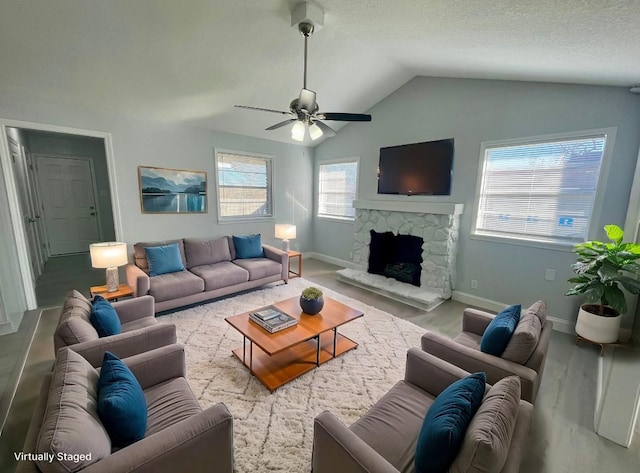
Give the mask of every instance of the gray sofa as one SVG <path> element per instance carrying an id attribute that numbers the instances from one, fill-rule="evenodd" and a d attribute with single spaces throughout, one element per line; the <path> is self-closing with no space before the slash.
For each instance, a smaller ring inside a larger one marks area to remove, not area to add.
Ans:
<path id="1" fill-rule="evenodd" d="M 131 370 L 142 387 L 147 405 L 147 428 L 144 438 L 124 448 L 114 448 L 97 412 L 97 385 L 100 374 L 84 358 L 66 347 L 60 350 L 52 373 L 45 377 L 22 452 L 54 455 L 52 460 L 23 460 L 18 463 L 17 473 L 80 472 L 168 472 L 187 471 L 231 473 L 233 469 L 233 419 L 224 404 L 217 404 L 203 411 L 185 379 L 185 367 L 184 348 L 179 345 L 171 345 L 122 360 Z M 91 453 L 91 459 L 70 456 Z"/>
<path id="2" fill-rule="evenodd" d="M 196 239 L 188 238 L 175 240 L 137 243 L 134 246 L 134 263 L 126 266 L 127 283 L 133 288 L 135 297 L 150 295 L 154 297 L 156 313 L 182 306 L 197 303 L 257 287 L 280 280 L 288 283 L 288 274 L 289 258 L 288 253 L 267 245 L 262 245 L 265 257 L 242 259 L 237 259 L 232 237 L 225 236 L 214 239 Z M 144 247 L 169 245 L 177 242 L 185 270 L 156 276 L 150 276 Z"/>
<path id="3" fill-rule="evenodd" d="M 405 379 L 400 381 L 371 408 L 368 412 L 348 428 L 327 410 L 315 417 L 312 461 L 312 472 L 317 473 L 381 473 L 414 472 L 417 440 L 427 411 L 439 393 L 452 383 L 469 373 L 416 348 L 411 348 L 407 354 Z M 462 446 L 449 470 L 451 472 L 476 471 L 493 471 L 505 473 L 518 473 L 531 425 L 533 407 L 529 402 L 521 400 L 519 378 L 512 376 L 493 387 L 487 386 L 483 401 L 466 431 Z"/>
<path id="4" fill-rule="evenodd" d="M 547 319 L 546 306 L 539 301 L 523 312 L 535 310 L 537 315 L 543 320 L 536 343 L 529 356 L 519 362 L 512 361 L 506 358 L 506 352 L 500 357 L 485 353 L 480 350 L 480 343 L 485 330 L 495 315 L 484 311 L 468 308 L 463 311 L 462 331 L 452 340 L 433 332 L 428 332 L 423 335 L 421 341 L 422 349 L 469 372 L 485 371 L 488 383 L 492 384 L 505 377 L 515 375 L 520 378 L 522 387 L 521 391 L 522 399 L 534 403 L 538 393 L 543 373 L 552 332 L 553 322 Z"/>
<path id="5" fill-rule="evenodd" d="M 149 296 L 115 302 L 112 305 L 117 314 L 121 324 L 121 333 L 104 337 L 100 337 L 90 321 L 92 303 L 79 292 L 74 290 L 67 294 L 60 318 L 54 333 L 54 346 L 56 354 L 60 348 L 67 347 L 80 354 L 95 367 L 101 366 L 104 352 L 109 351 L 121 358 L 136 355 L 157 348 L 176 343 L 176 330 L 173 324 L 161 323 L 155 318 L 154 305 L 154 299 Z"/>

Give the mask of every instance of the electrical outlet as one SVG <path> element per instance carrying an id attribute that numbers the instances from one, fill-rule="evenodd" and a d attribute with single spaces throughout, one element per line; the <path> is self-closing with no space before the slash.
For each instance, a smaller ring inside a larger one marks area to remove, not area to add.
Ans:
<path id="1" fill-rule="evenodd" d="M 476 280 L 472 280 L 471 283 L 471 289 L 477 289 L 478 287 L 478 281 Z"/>
<path id="2" fill-rule="evenodd" d="M 548 281 L 555 281 L 556 274 L 556 270 L 554 269 L 546 269 L 544 279 Z"/>

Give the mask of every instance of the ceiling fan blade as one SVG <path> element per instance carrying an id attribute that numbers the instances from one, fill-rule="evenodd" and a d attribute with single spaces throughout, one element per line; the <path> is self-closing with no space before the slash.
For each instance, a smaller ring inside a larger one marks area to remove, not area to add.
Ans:
<path id="1" fill-rule="evenodd" d="M 287 115 L 291 115 L 291 112 L 287 111 L 283 111 L 277 110 L 258 107 L 239 105 L 234 105 L 234 107 L 239 108 L 254 110 L 261 111 L 269 112 Z"/>
<path id="2" fill-rule="evenodd" d="M 296 118 L 292 118 L 275 124 L 265 129 L 268 130 L 273 130 L 287 125 L 293 122 L 297 121 L 297 119 Z"/>
<path id="3" fill-rule="evenodd" d="M 335 121 L 355 121 L 368 122 L 372 119 L 371 115 L 365 114 L 343 113 L 321 113 L 317 114 L 317 118 L 326 120 Z"/>
<path id="4" fill-rule="evenodd" d="M 312 123 L 315 123 L 322 131 L 324 135 L 328 137 L 332 137 L 336 135 L 336 132 L 329 126 L 322 122 L 318 120 L 316 120 Z"/>
<path id="5" fill-rule="evenodd" d="M 309 112 L 313 112 L 316 105 L 316 94 L 315 92 L 305 88 L 302 88 L 298 99 L 298 108 L 306 110 Z"/>

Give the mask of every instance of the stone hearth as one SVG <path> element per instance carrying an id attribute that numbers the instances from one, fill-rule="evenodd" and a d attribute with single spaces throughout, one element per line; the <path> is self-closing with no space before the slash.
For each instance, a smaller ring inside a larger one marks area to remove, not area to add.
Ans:
<path id="1" fill-rule="evenodd" d="M 463 204 L 447 204 L 420 202 L 370 201 L 356 201 L 355 240 L 353 250 L 353 262 L 359 269 L 346 269 L 338 271 L 340 278 L 346 281 L 424 309 L 430 310 L 451 297 L 451 292 L 455 288 L 456 252 L 459 224 L 459 217 L 463 209 Z M 423 237 L 421 285 L 417 287 L 382 276 L 368 273 L 367 268 L 369 257 L 370 229 L 379 232 L 391 231 L 395 234 L 405 234 Z"/>

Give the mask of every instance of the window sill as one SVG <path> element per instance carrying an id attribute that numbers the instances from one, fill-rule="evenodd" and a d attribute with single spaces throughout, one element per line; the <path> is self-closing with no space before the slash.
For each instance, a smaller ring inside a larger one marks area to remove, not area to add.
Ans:
<path id="1" fill-rule="evenodd" d="M 347 224 L 353 224 L 355 221 L 355 219 L 347 218 L 332 217 L 326 216 L 316 216 L 317 219 L 320 220 L 333 222 Z"/>
<path id="2" fill-rule="evenodd" d="M 238 218 L 225 218 L 223 219 L 217 218 L 218 224 L 233 224 L 244 223 L 267 222 L 274 222 L 276 221 L 275 217 L 271 216 L 266 216 L 262 217 Z"/>
<path id="3" fill-rule="evenodd" d="M 473 240 L 489 241 L 489 242 L 536 248 L 564 252 L 573 252 L 574 243 L 565 243 L 542 241 L 526 239 L 511 238 L 507 237 L 493 235 L 477 234 L 472 233 L 469 238 Z"/>

